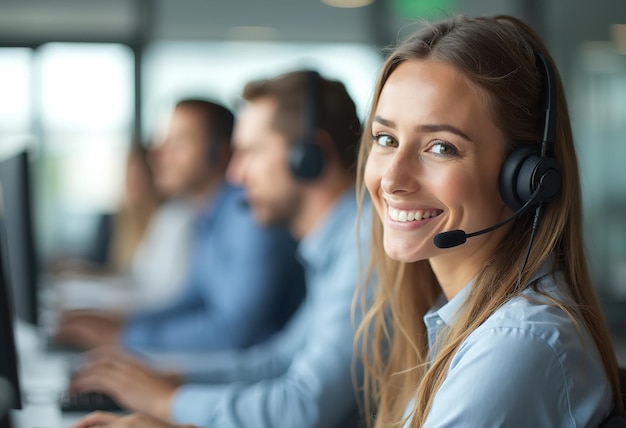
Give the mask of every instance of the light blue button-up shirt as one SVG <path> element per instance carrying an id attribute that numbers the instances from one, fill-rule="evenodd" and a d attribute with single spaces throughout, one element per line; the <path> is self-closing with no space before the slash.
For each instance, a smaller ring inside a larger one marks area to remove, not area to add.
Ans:
<path id="1" fill-rule="evenodd" d="M 529 287 L 524 290 L 524 297 L 515 297 L 496 311 L 464 341 L 453 358 L 446 378 L 436 395 L 424 428 L 445 427 L 505 427 L 509 428 L 536 427 L 596 427 L 609 414 L 612 407 L 612 394 L 598 350 L 585 328 L 581 326 L 580 335 L 571 319 L 561 310 L 548 304 L 545 297 L 539 295 Z M 436 307 L 424 316 L 432 356 L 437 352 L 436 339 L 443 330 L 452 325 L 472 287 L 471 282 L 451 300 L 440 307 Z M 552 276 L 548 262 L 530 281 L 538 280 L 539 289 L 560 300 L 570 300 L 566 285 L 560 272 Z"/>
<path id="2" fill-rule="evenodd" d="M 356 411 L 356 399 L 351 372 L 353 356 L 354 327 L 351 321 L 351 303 L 359 276 L 360 263 L 355 230 L 357 211 L 354 191 L 350 191 L 338 201 L 319 227 L 301 242 L 298 251 L 305 268 L 307 287 L 305 300 L 285 329 L 264 344 L 258 345 L 244 352 L 214 354 L 186 363 L 188 380 L 212 384 L 185 384 L 176 391 L 171 410 L 175 423 L 188 423 L 205 428 L 213 427 L 226 428 L 240 427 L 259 428 L 274 428 L 340 427 L 343 421 Z M 365 221 L 361 226 L 363 247 L 369 230 Z M 367 254 L 363 250 L 363 261 L 367 260 Z"/>
<path id="3" fill-rule="evenodd" d="M 194 221 L 192 229 L 189 273 L 180 294 L 164 306 L 138 314 L 130 319 L 123 329 L 123 344 L 127 349 L 143 351 L 150 350 L 171 351 L 194 350 L 215 350 L 247 347 L 264 339 L 281 328 L 294 312 L 304 293 L 304 274 L 296 255 L 297 243 L 285 227 L 265 227 L 258 224 L 249 208 L 243 204 L 244 196 L 240 188 L 224 184 L 218 194 Z"/>

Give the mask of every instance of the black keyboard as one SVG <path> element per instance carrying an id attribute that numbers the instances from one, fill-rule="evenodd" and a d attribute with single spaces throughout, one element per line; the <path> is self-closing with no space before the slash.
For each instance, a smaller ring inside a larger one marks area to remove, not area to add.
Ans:
<path id="1" fill-rule="evenodd" d="M 116 412 L 124 410 L 119 404 L 106 394 L 98 392 L 90 392 L 74 393 L 66 392 L 61 396 L 60 403 L 61 411 L 66 412 L 86 412 L 99 410 L 106 411 Z"/>
<path id="2" fill-rule="evenodd" d="M 56 353 L 77 354 L 81 354 L 85 352 L 85 349 L 74 345 L 64 344 L 48 340 L 45 344 L 45 351 L 51 353 Z"/>

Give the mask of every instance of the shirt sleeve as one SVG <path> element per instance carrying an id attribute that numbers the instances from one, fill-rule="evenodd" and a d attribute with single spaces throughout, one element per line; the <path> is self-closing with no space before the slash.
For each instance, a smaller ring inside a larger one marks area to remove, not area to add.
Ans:
<path id="1" fill-rule="evenodd" d="M 194 312 L 199 312 L 199 303 L 202 299 L 197 290 L 187 280 L 182 288 L 182 293 L 178 295 L 175 299 L 164 306 L 156 308 L 144 310 L 130 317 L 124 325 L 121 334 L 121 338 L 122 346 L 128 350 L 137 350 L 146 348 L 159 347 L 163 342 L 167 333 L 163 327 L 169 322 L 177 320 L 189 315 Z M 178 332 L 184 336 L 187 332 Z"/>
<path id="2" fill-rule="evenodd" d="M 551 345 L 543 339 L 524 329 L 512 327 L 497 327 L 482 332 L 463 344 L 454 358 L 445 381 L 437 392 L 424 428 L 447 427 L 505 427 L 509 428 L 536 427 L 569 427 L 588 426 L 575 418 L 570 400 L 571 382 L 565 374 L 559 355 Z"/>
<path id="3" fill-rule="evenodd" d="M 261 343 L 243 350 L 236 350 L 202 353 L 188 353 L 184 355 L 176 355 L 174 369 L 183 376 L 186 382 L 193 383 L 227 383 L 240 382 L 251 383 L 283 375 L 291 364 L 294 357 L 303 346 L 310 321 L 307 308 L 301 307 L 285 327 L 271 338 Z"/>
<path id="4" fill-rule="evenodd" d="M 324 284 L 330 284 L 323 294 L 310 296 L 316 308 L 300 327 L 292 329 L 292 338 L 297 336 L 306 338 L 304 345 L 292 348 L 293 355 L 289 359 L 287 352 L 273 356 L 290 364 L 281 376 L 272 376 L 254 383 L 246 382 L 232 383 L 225 385 L 186 384 L 179 388 L 174 397 L 171 409 L 173 421 L 181 424 L 186 423 L 205 428 L 217 427 L 222 428 L 248 427 L 252 428 L 277 427 L 286 428 L 329 427 L 338 426 L 356 410 L 356 399 L 352 367 L 353 328 L 350 318 L 350 306 L 355 287 L 357 267 L 355 263 L 338 264 L 334 274 L 325 278 Z M 270 351 L 250 360 L 260 370 L 267 370 L 274 352 Z M 211 361 L 204 361 L 207 366 L 211 366 Z M 290 340 L 285 340 L 280 343 L 288 344 Z M 224 367 L 213 367 L 218 370 Z"/>

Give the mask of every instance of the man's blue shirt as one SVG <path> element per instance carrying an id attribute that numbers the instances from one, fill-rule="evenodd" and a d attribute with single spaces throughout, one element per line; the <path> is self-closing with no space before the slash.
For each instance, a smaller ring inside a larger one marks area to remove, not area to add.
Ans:
<path id="1" fill-rule="evenodd" d="M 192 229 L 189 274 L 180 294 L 169 305 L 133 316 L 123 328 L 123 344 L 127 349 L 176 351 L 183 350 L 215 350 L 246 347 L 265 339 L 281 327 L 295 310 L 304 292 L 304 278 L 302 268 L 296 257 L 296 242 L 285 227 L 264 227 L 257 224 L 249 207 L 244 204 L 244 196 L 241 189 L 224 184 L 209 206 L 205 208 L 194 222 Z"/>

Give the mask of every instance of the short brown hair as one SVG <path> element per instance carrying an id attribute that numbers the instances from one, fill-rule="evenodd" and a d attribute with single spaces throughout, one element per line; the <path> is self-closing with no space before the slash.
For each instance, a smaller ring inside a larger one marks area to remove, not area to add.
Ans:
<path id="1" fill-rule="evenodd" d="M 217 150 L 218 146 L 225 145 L 229 145 L 231 141 L 234 123 L 234 115 L 229 109 L 219 104 L 212 101 L 198 98 L 188 98 L 176 102 L 176 108 L 182 107 L 194 109 L 201 115 L 203 123 L 206 127 L 206 132 L 209 144 L 212 144 L 211 150 Z"/>
<path id="2" fill-rule="evenodd" d="M 356 168 L 359 140 L 361 133 L 361 127 L 354 103 L 342 82 L 330 80 L 320 77 L 319 82 L 319 92 L 317 96 L 317 122 L 316 127 L 328 133 L 338 156 L 340 163 L 344 170 L 354 172 Z M 248 83 L 244 88 L 243 97 L 247 102 L 264 97 L 270 97 L 276 100 L 278 105 L 273 121 L 273 128 L 285 135 L 291 144 L 300 139 L 304 128 L 305 113 L 309 103 L 309 77 L 310 71 L 295 71 L 278 76 L 273 79 L 259 80 Z"/>

